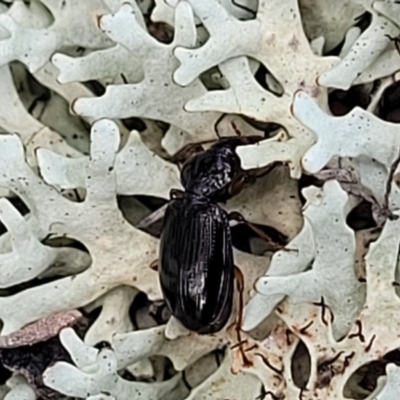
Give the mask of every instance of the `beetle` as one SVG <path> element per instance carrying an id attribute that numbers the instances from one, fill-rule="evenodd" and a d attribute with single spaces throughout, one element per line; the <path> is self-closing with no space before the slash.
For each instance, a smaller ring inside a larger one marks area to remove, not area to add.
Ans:
<path id="1" fill-rule="evenodd" d="M 222 138 L 207 150 L 193 156 L 183 164 L 181 171 L 181 181 L 184 191 L 172 190 L 171 199 L 166 209 L 161 233 L 158 266 L 160 284 L 166 304 L 172 315 L 178 319 L 185 328 L 200 334 L 206 334 L 218 332 L 225 326 L 231 314 L 234 290 L 235 267 L 233 256 L 231 232 L 229 223 L 230 219 L 239 219 L 237 213 L 230 215 L 217 203 L 225 202 L 240 191 L 248 176 L 241 168 L 239 158 L 235 151 L 237 146 L 258 142 L 262 137 L 255 136 Z M 237 326 L 239 342 L 240 338 L 241 312 Z M 243 293 L 243 285 L 239 278 L 238 284 L 239 294 Z M 261 237 L 265 234 L 249 224 Z M 240 308 L 243 308 L 243 300 L 240 294 Z"/>

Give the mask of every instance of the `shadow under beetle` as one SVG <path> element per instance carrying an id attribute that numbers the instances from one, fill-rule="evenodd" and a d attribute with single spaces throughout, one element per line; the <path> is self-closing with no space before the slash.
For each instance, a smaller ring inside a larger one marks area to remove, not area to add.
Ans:
<path id="1" fill-rule="evenodd" d="M 194 155 L 183 164 L 181 171 L 181 182 L 185 191 L 171 190 L 171 199 L 165 212 L 161 236 L 158 266 L 161 287 L 167 306 L 171 312 L 187 329 L 202 334 L 215 333 L 223 328 L 231 315 L 233 299 L 235 272 L 241 272 L 234 266 L 231 234 L 229 220 L 236 219 L 245 222 L 238 213 L 229 214 L 219 206 L 217 202 L 224 202 L 240 191 L 248 175 L 240 168 L 240 160 L 235 151 L 237 146 L 258 142 L 262 137 L 245 136 L 222 138 L 207 150 Z M 240 307 L 242 309 L 243 278 L 239 278 L 238 283 Z M 240 343 L 241 309 L 237 324 L 238 338 Z M 261 237 L 266 235 L 250 224 L 249 224 Z M 267 236 L 263 239 L 272 242 Z"/>

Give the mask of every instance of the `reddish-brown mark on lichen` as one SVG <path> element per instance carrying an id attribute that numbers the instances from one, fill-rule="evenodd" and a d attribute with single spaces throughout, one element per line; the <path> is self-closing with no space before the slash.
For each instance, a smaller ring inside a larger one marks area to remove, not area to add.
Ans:
<path id="1" fill-rule="evenodd" d="M 0 336 L 0 348 L 15 348 L 28 345 L 32 345 L 37 343 L 46 341 L 58 335 L 62 329 L 75 325 L 78 320 L 82 318 L 82 314 L 77 310 L 73 310 L 69 311 L 63 311 L 44 318 L 28 325 L 16 332 L 4 336 Z"/>

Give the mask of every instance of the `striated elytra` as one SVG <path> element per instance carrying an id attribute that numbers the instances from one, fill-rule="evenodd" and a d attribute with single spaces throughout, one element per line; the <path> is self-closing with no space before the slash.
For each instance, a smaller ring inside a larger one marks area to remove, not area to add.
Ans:
<path id="1" fill-rule="evenodd" d="M 235 151 L 237 146 L 259 141 L 261 137 L 231 137 L 221 139 L 207 150 L 190 158 L 183 166 L 181 172 L 181 180 L 185 192 L 173 191 L 164 218 L 160 244 L 159 274 L 161 287 L 167 306 L 171 312 L 187 329 L 202 334 L 217 332 L 225 326 L 231 314 L 234 288 L 234 263 L 228 213 L 218 205 L 239 192 L 247 175 L 240 169 L 240 161 Z"/>

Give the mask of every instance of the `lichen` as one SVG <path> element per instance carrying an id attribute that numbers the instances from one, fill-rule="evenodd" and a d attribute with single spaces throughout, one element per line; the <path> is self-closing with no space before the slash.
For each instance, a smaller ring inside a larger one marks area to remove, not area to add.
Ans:
<path id="1" fill-rule="evenodd" d="M 311 0 L 157 0 L 153 1 L 89 0 L 0 2 L 0 128 L 0 336 L 0 370 L 8 369 L 13 376 L 0 379 L 0 400 L 63 398 L 87 398 L 91 400 L 122 400 L 136 398 L 172 400 L 241 399 L 393 399 L 399 397 L 399 314 L 400 167 L 400 104 L 398 100 L 400 3 L 394 0 L 342 0 L 330 3 Z M 150 267 L 158 255 L 160 221 L 139 230 L 140 222 L 166 204 L 171 189 L 182 189 L 175 153 L 189 143 L 207 142 L 236 134 L 261 136 L 261 142 L 236 149 L 244 169 L 257 178 L 247 182 L 242 192 L 220 206 L 239 213 L 286 247 L 278 251 L 250 233 L 243 224 L 232 227 L 235 263 L 244 275 L 244 314 L 240 338 L 235 325 L 239 311 L 238 292 L 228 324 L 215 335 L 200 335 L 190 332 L 164 310 L 156 271 Z M 78 327 L 67 318 L 83 313 L 87 325 Z M 237 343 L 241 338 L 246 360 Z"/>

